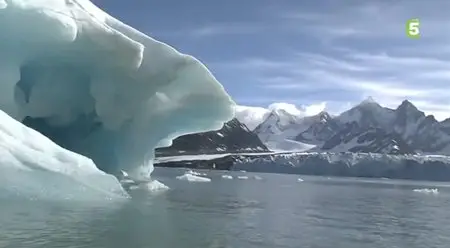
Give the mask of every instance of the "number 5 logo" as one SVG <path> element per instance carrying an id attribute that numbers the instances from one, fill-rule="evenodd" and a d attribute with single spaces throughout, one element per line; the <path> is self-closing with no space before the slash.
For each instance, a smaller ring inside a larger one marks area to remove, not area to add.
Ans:
<path id="1" fill-rule="evenodd" d="M 420 24 L 419 19 L 415 18 L 416 19 L 411 19 L 407 21 L 406 26 L 406 32 L 408 37 L 413 38 L 419 38 L 420 36 L 420 32 L 419 28 Z"/>

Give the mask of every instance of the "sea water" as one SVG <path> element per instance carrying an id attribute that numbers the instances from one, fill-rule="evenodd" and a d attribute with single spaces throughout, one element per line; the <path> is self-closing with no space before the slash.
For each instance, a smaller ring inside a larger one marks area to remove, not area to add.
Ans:
<path id="1" fill-rule="evenodd" d="M 2 198 L 0 205 L 0 248 L 64 247 L 69 248 L 149 248 L 153 247 L 162 248 L 254 248 L 305 248 L 309 247 L 326 248 L 372 248 L 386 247 L 431 248 L 450 247 L 450 188 L 444 183 L 367 179 L 313 177 L 288 175 L 268 174 L 257 174 L 237 172 L 201 171 L 212 181 L 202 182 L 179 180 L 175 178 L 184 174 L 186 170 L 157 168 L 154 173 L 155 178 L 167 185 L 171 189 L 152 192 L 139 191 L 133 192 L 133 198 L 125 201 L 87 201 L 77 202 L 66 200 L 43 201 L 38 199 Z M 234 179 L 224 179 L 222 175 L 231 175 Z"/>

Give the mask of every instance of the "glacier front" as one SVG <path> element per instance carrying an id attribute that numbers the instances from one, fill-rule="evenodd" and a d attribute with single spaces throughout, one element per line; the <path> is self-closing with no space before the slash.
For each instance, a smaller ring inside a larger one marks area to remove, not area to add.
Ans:
<path id="1" fill-rule="evenodd" d="M 204 65 L 192 56 L 183 54 L 168 45 L 153 39 L 115 19 L 87 0 L 0 0 L 0 109 L 19 121 L 43 134 L 62 147 L 92 159 L 100 170 L 113 174 L 123 170 L 136 177 L 148 177 L 153 169 L 154 147 L 170 146 L 172 138 L 186 134 L 217 129 L 234 116 L 234 103 L 225 90 Z"/>

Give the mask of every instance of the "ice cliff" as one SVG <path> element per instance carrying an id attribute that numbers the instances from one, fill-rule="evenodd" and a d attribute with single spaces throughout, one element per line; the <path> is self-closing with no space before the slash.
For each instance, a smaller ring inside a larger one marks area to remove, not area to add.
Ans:
<path id="1" fill-rule="evenodd" d="M 152 162 L 155 147 L 168 146 L 173 138 L 185 134 L 217 129 L 233 117 L 234 103 L 223 88 L 205 66 L 192 56 L 180 53 L 170 46 L 149 37 L 110 16 L 87 0 L 0 0 L 0 109 L 17 120 L 40 132 L 62 147 L 92 159 L 98 168 L 113 174 L 122 169 L 136 177 L 147 177 L 153 169 Z M 35 154 L 35 164 L 43 156 L 55 155 L 43 151 Z M 30 138 L 23 136 L 23 140 Z"/>
<path id="2" fill-rule="evenodd" d="M 330 176 L 361 177 L 425 180 L 436 181 L 450 181 L 450 158 L 446 156 L 436 155 L 396 155 L 382 154 L 360 153 L 314 153 L 295 153 L 277 154 L 262 156 L 240 156 L 235 159 L 232 168 L 234 170 L 243 170 L 255 172 L 264 172 L 313 175 Z"/>

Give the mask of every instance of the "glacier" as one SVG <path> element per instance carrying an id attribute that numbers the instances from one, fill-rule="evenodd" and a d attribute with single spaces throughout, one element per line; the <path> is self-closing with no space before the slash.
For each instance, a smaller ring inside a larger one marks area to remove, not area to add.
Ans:
<path id="1" fill-rule="evenodd" d="M 441 155 L 395 155 L 371 153 L 358 153 L 346 152 L 334 153 L 312 152 L 295 152 L 291 153 L 275 153 L 271 155 L 265 155 L 259 156 L 255 154 L 246 156 L 242 155 L 237 155 L 230 169 L 235 170 L 244 170 L 254 172 L 263 172 L 310 175 L 329 176 L 358 177 L 380 178 L 403 179 L 421 180 L 438 181 L 450 181 L 450 157 Z"/>
<path id="2" fill-rule="evenodd" d="M 403 179 L 438 181 L 450 181 L 450 157 L 442 155 L 417 155 L 413 154 L 395 155 L 374 153 L 330 152 L 268 152 L 266 153 L 239 153 L 213 154 L 197 156 L 186 156 L 160 157 L 155 160 L 155 166 L 172 167 L 185 167 L 195 169 L 212 169 L 215 165 L 215 169 L 235 171 L 242 171 L 263 173 L 298 174 L 305 175 L 328 176 L 357 177 Z"/>
<path id="3" fill-rule="evenodd" d="M 107 173 L 117 175 L 122 169 L 135 178 L 148 178 L 153 170 L 154 147 L 171 146 L 172 139 L 185 134 L 220 129 L 224 123 L 234 117 L 235 104 L 224 88 L 201 62 L 192 56 L 180 53 L 175 48 L 151 38 L 107 14 L 88 0 L 0 0 L 0 109 L 18 122 L 8 121 L 2 141 L 1 152 L 6 154 L 14 152 L 14 156 L 2 157 L 1 166 L 6 168 L 8 164 L 15 164 L 19 167 L 60 168 L 58 162 L 64 163 L 63 170 L 78 168 L 100 174 L 94 167 Z M 9 147 L 11 137 L 7 133 L 12 129 L 19 129 L 16 138 L 16 146 Z M 43 134 L 60 146 L 55 145 L 25 128 L 21 123 Z M 38 140 L 27 147 L 25 143 L 31 139 Z M 26 161 L 16 158 L 27 156 Z M 34 138 L 25 136 L 32 133 Z M 52 166 L 46 164 L 49 160 Z M 36 154 L 35 149 L 41 150 Z"/>

